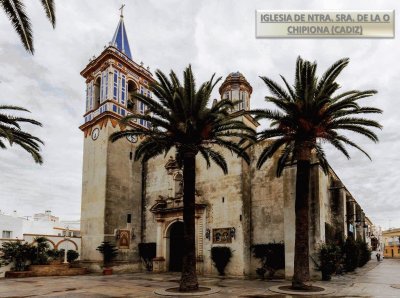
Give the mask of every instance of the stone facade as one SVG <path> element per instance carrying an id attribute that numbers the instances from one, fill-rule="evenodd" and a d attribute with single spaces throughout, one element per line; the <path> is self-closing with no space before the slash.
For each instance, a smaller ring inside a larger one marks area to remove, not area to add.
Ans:
<path id="1" fill-rule="evenodd" d="M 118 120 L 132 112 L 145 113 L 143 103 L 131 101 L 131 92 L 137 92 L 152 97 L 147 85 L 154 80 L 150 72 L 134 62 L 115 44 L 110 44 L 99 57 L 90 62 L 82 72 L 87 84 L 85 123 L 80 127 L 84 133 L 84 149 L 82 207 L 82 261 L 91 264 L 92 269 L 98 269 L 102 257 L 95 249 L 104 240 L 114 243 L 120 251 L 117 261 L 117 269 L 134 271 L 141 270 L 138 246 L 140 242 L 156 242 L 156 253 L 153 270 L 159 272 L 176 270 L 175 262 L 179 262 L 179 233 L 182 220 L 182 171 L 173 159 L 174 152 L 151 159 L 146 165 L 133 161 L 132 156 L 140 139 L 122 139 L 113 143 L 108 139 L 112 133 L 125 128 Z M 252 161 L 249 165 L 226 150 L 221 151 L 227 161 L 229 172 L 226 176 L 215 164 L 208 169 L 205 162 L 199 156 L 196 160 L 196 239 L 198 272 L 202 274 L 218 274 L 210 258 L 212 246 L 229 246 L 233 252 L 231 260 L 226 269 L 226 274 L 233 276 L 253 276 L 260 262 L 251 255 L 251 245 L 283 241 L 285 245 L 285 277 L 290 278 L 293 273 L 295 217 L 294 208 L 296 166 L 288 166 L 280 178 L 276 177 L 276 158 L 269 160 L 260 170 L 256 170 L 256 163 L 261 151 L 268 143 L 263 142 L 248 149 Z M 310 248 L 312 254 L 321 242 L 331 239 L 345 238 L 350 233 L 365 238 L 365 214 L 334 172 L 325 175 L 315 161 L 312 166 L 310 204 Z M 241 111 L 250 109 L 250 99 L 252 88 L 241 73 L 235 72 L 227 76 L 220 89 L 221 97 L 237 102 L 231 114 L 255 129 L 259 124 L 250 116 L 244 116 Z M 133 126 L 148 127 L 146 122 L 135 122 Z M 314 268 L 311 261 L 310 268 Z"/>

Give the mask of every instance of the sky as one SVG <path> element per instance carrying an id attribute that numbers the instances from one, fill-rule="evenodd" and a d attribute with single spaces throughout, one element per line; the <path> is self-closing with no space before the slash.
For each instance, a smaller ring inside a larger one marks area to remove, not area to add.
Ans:
<path id="1" fill-rule="evenodd" d="M 314 1 L 309 0 L 255 1 L 209 0 L 203 1 L 163 0 L 126 0 L 124 11 L 126 28 L 134 62 L 142 62 L 152 70 L 160 69 L 166 72 L 173 69 L 180 74 L 190 62 L 199 83 L 209 79 L 213 73 L 224 77 L 234 71 L 241 71 L 253 87 L 251 108 L 266 107 L 264 97 L 269 94 L 259 76 L 267 76 L 278 81 L 280 73 L 293 83 L 295 62 L 298 56 L 318 63 L 317 73 L 321 75 L 331 64 L 343 57 L 350 57 L 350 63 L 338 79 L 343 91 L 354 89 L 377 89 L 379 94 L 365 101 L 366 105 L 382 108 L 384 113 L 374 118 L 385 127 L 379 132 L 380 142 L 375 144 L 362 137 L 349 135 L 371 155 L 372 162 L 361 153 L 350 149 L 352 158 L 349 160 L 329 146 L 324 147 L 332 167 L 372 221 L 384 228 L 400 226 L 400 169 L 400 145 L 398 91 L 400 76 L 400 65 L 398 61 L 399 39 L 255 39 L 255 10 L 290 10 L 301 9 L 360 10 L 399 9 L 400 4 L 397 0 L 375 1 L 368 0 Z M 30 55 L 25 51 L 5 14 L 0 10 L 0 104 L 11 104 L 28 108 L 31 112 L 30 117 L 42 122 L 44 127 L 23 126 L 26 130 L 46 141 L 43 149 L 44 165 L 37 165 L 26 152 L 16 147 L 0 151 L 0 210 L 8 215 L 16 210 L 19 215 L 28 216 L 48 209 L 65 221 L 80 219 L 83 143 L 83 134 L 78 128 L 82 123 L 85 104 L 85 81 L 79 74 L 93 55 L 98 56 L 112 38 L 119 20 L 121 1 L 99 0 L 93 1 L 55 1 L 57 23 L 55 31 L 47 19 L 39 1 L 25 1 L 33 28 L 35 55 Z"/>

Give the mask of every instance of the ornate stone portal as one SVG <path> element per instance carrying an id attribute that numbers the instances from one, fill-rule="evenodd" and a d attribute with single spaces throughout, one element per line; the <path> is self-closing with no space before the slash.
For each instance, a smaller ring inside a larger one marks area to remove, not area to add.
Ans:
<path id="1" fill-rule="evenodd" d="M 156 256 L 153 260 L 153 272 L 163 272 L 168 271 L 171 267 L 170 263 L 172 254 L 170 250 L 172 243 L 170 243 L 172 226 L 173 227 L 176 223 L 183 222 L 183 178 L 181 169 L 175 160 L 171 156 L 165 167 L 170 178 L 171 186 L 168 196 L 160 196 L 149 210 L 156 216 L 157 228 L 157 237 Z M 198 273 L 203 273 L 203 242 L 205 215 L 206 204 L 201 203 L 201 196 L 197 191 L 196 194 L 196 208 L 195 214 L 196 220 L 196 243 L 197 269 Z"/>

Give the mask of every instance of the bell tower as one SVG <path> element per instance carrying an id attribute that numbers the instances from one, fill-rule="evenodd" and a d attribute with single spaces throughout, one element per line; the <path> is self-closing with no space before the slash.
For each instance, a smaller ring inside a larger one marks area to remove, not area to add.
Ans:
<path id="1" fill-rule="evenodd" d="M 250 98 L 253 90 L 250 84 L 246 79 L 243 74 L 238 71 L 229 74 L 219 88 L 219 92 L 222 99 L 227 99 L 231 101 L 236 103 L 233 108 L 231 112 L 232 116 L 236 117 L 237 119 L 242 121 L 255 130 L 260 124 L 250 115 L 242 112 L 250 110 Z"/>
<path id="2" fill-rule="evenodd" d="M 237 103 L 232 111 L 249 110 L 250 108 L 250 97 L 252 93 L 252 87 L 243 75 L 243 74 L 237 71 L 238 72 L 233 72 L 229 74 L 219 89 L 220 94 L 222 99 L 228 99 Z"/>
<path id="3" fill-rule="evenodd" d="M 81 216 L 82 248 L 81 261 L 95 264 L 102 262 L 102 255 L 95 249 L 104 241 L 109 241 L 119 248 L 118 261 L 132 265 L 139 261 L 137 248 L 141 238 L 142 207 L 142 178 L 143 172 L 141 162 L 133 162 L 133 154 L 139 140 L 137 138 L 121 139 L 113 143 L 108 139 L 112 133 L 124 129 L 118 120 L 131 113 L 145 113 L 146 107 L 144 103 L 134 100 L 133 93 L 139 92 L 150 97 L 149 84 L 153 79 L 151 72 L 143 67 L 143 63 L 139 64 L 134 61 L 128 40 L 121 8 L 121 16 L 116 30 L 111 41 L 98 57 L 93 56 L 86 67 L 82 70 L 81 75 L 86 79 L 86 100 L 84 118 L 84 122 L 80 127 L 84 135 L 83 174 Z M 148 128 L 148 122 L 140 120 L 131 124 Z"/>

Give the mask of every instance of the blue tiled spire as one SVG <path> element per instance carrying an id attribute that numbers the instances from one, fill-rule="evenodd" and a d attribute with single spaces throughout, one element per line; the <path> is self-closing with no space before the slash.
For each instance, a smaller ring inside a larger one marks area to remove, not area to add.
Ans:
<path id="1" fill-rule="evenodd" d="M 127 55 L 131 60 L 133 58 L 132 57 L 127 36 L 122 14 L 116 30 L 113 37 L 112 42 L 111 40 L 111 45 L 115 46 L 118 49 L 123 53 Z"/>

